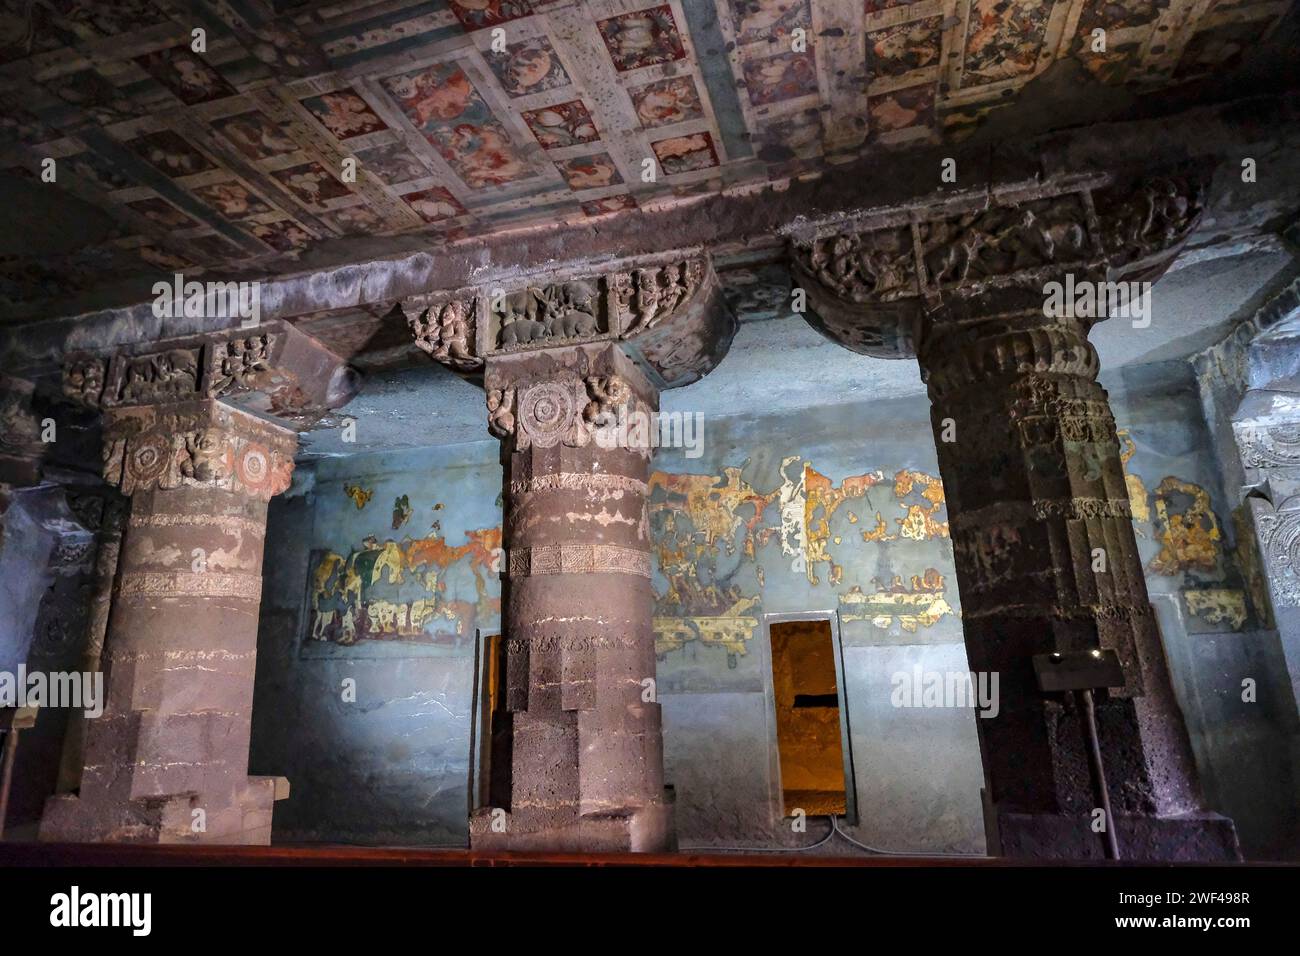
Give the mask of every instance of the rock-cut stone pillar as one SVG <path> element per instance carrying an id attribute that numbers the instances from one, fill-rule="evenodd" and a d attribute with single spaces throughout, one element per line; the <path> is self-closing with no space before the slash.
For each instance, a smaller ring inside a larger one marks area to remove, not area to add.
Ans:
<path id="1" fill-rule="evenodd" d="M 671 803 L 665 796 L 660 711 L 655 684 L 652 565 L 646 500 L 653 420 L 660 390 L 691 384 L 712 369 L 728 349 L 736 327 L 709 258 L 696 250 L 608 264 L 602 272 L 562 272 L 513 280 L 510 288 L 481 287 L 431 293 L 400 302 L 421 351 L 486 389 L 490 431 L 502 440 L 505 565 L 502 584 L 502 636 L 506 643 L 505 690 L 509 748 L 494 749 L 486 805 L 471 813 L 470 834 L 472 848 L 598 851 L 657 851 L 674 846 Z"/>
<path id="2" fill-rule="evenodd" d="M 1171 684 L 1136 542 L 1114 420 L 1105 390 L 1097 383 L 1098 361 L 1083 322 L 1045 320 L 1042 309 L 934 332 L 920 348 L 949 515 L 969 665 L 973 671 L 1000 674 L 1000 712 L 992 719 L 977 719 L 986 773 L 986 823 L 1000 853 L 1012 856 L 1090 858 L 1102 851 L 1094 814 L 1100 803 L 1089 763 L 1087 718 L 1077 696 L 1043 693 L 1035 683 L 1034 655 L 1113 650 L 1124 667 L 1125 685 L 1097 692 L 1097 732 L 1122 856 L 1131 859 L 1223 859 L 1235 856 L 1236 842 L 1230 820 L 1203 813 L 1191 748 Z"/>
<path id="3" fill-rule="evenodd" d="M 106 695 L 102 714 L 86 722 L 79 790 L 49 799 L 39 832 L 42 840 L 98 842 L 269 844 L 273 802 L 288 795 L 284 778 L 248 776 L 248 763 L 268 500 L 289 486 L 297 442 L 295 429 L 253 413 L 272 410 L 298 427 L 347 399 L 357 381 L 337 358 L 291 327 L 275 326 L 224 337 L 177 341 L 150 353 L 71 358 L 64 371 L 64 394 L 103 412 L 103 474 L 131 500 L 101 659 Z"/>
<path id="4" fill-rule="evenodd" d="M 1113 418 L 1088 332 L 1099 320 L 1151 322 L 1146 284 L 1161 275 L 1200 220 L 1201 175 L 1119 179 L 1107 174 L 1005 185 L 918 208 L 905 217 L 893 211 L 837 231 L 816 222 L 792 239 L 793 270 L 811 305 L 810 323 L 853 351 L 885 358 L 918 357 L 931 399 L 936 447 L 949 516 L 968 661 L 972 670 L 999 675 L 998 713 L 976 719 L 983 759 L 985 820 L 990 853 L 1017 857 L 1095 860 L 1115 851 L 1097 824 L 1112 825 L 1122 859 L 1230 860 L 1239 854 L 1231 820 L 1204 812 L 1184 721 L 1175 698 L 1137 547 Z M 1106 819 L 1083 691 L 1092 698 L 1112 821 Z M 1072 672 L 1042 681 L 1039 670 L 1056 660 Z M 1114 660 L 1119 669 L 1090 669 L 1090 662 Z"/>
<path id="5" fill-rule="evenodd" d="M 131 498 L 103 661 L 106 695 L 104 713 L 87 724 L 80 792 L 50 799 L 40 830 L 41 839 L 80 842 L 207 842 L 231 844 L 268 844 L 278 778 L 247 775 L 267 501 L 289 485 L 296 439 L 292 432 L 211 400 L 170 406 L 123 409 L 106 414 L 106 478 Z"/>
<path id="6" fill-rule="evenodd" d="M 486 375 L 491 428 L 501 438 L 504 475 L 504 530 L 503 631 L 506 641 L 505 699 L 513 729 L 507 806 L 482 808 L 470 821 L 474 848 L 636 851 L 665 850 L 672 842 L 671 807 L 665 802 L 660 707 L 656 699 L 651 554 L 647 517 L 648 433 L 636 426 L 657 409 L 658 392 L 616 346 L 595 345 L 489 360 Z"/>

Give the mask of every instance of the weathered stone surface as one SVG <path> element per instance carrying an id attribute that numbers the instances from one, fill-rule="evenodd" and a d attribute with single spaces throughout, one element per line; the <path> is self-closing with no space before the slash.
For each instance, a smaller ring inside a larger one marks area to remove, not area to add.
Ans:
<path id="1" fill-rule="evenodd" d="M 41 829 L 41 839 L 83 841 L 269 843 L 274 779 L 248 777 L 248 753 L 267 498 L 287 485 L 294 443 L 293 434 L 210 401 L 170 406 L 223 454 L 197 460 L 180 440 L 154 448 L 150 435 L 174 434 L 155 405 L 109 412 L 108 435 L 132 434 L 125 451 L 107 455 L 106 476 L 133 496 L 119 563 L 113 606 L 103 657 L 107 690 L 104 714 L 88 725 L 79 794 L 61 794 L 50 799 Z"/>
<path id="2" fill-rule="evenodd" d="M 103 412 L 103 477 L 132 499 L 117 564 L 112 607 L 100 660 L 108 694 L 103 714 L 85 727 L 79 790 L 51 797 L 41 827 L 41 839 L 81 841 L 268 843 L 277 780 L 247 775 L 267 501 L 289 487 L 297 441 L 294 432 L 259 415 L 282 417 L 293 423 L 316 419 L 353 392 L 356 380 L 337 358 L 294 329 L 275 327 L 169 344 L 149 352 L 74 356 L 64 367 L 64 395 Z"/>
<path id="3" fill-rule="evenodd" d="M 968 658 L 973 671 L 999 673 L 1002 699 L 998 716 L 977 721 L 984 762 L 986 819 L 991 851 L 1014 855 L 1068 858 L 1102 853 L 1102 837 L 1086 825 L 1098 802 L 1088 758 L 1087 729 L 1079 697 L 1039 690 L 1031 661 L 1036 654 L 1112 650 L 1123 665 L 1124 686 L 1101 690 L 1096 719 L 1121 848 L 1127 833 L 1144 834 L 1128 851 L 1150 859 L 1182 859 L 1193 832 L 1203 835 L 1197 850 L 1214 859 L 1239 855 L 1230 822 L 1205 815 L 1186 731 L 1172 688 L 1137 549 L 1115 425 L 1087 331 L 1109 312 L 1049 308 L 1048 284 L 1090 285 L 1157 279 L 1197 225 L 1204 204 L 1201 173 L 1131 179 L 1080 177 L 999 194 L 966 210 L 954 203 L 845 233 L 811 230 L 791 237 L 796 278 L 808 292 L 811 324 L 852 350 L 890 357 L 917 354 L 932 402 L 932 423 L 949 512 Z"/>
<path id="4" fill-rule="evenodd" d="M 504 540 L 509 569 L 503 583 L 503 632 L 507 640 L 506 699 L 513 727 L 509 784 L 494 791 L 508 794 L 508 806 L 487 807 L 471 817 L 471 841 L 476 846 L 504 846 L 516 849 L 661 850 L 672 844 L 671 808 L 664 796 L 660 705 L 654 695 L 655 660 L 646 497 L 650 448 L 610 446 L 598 433 L 606 415 L 619 410 L 647 412 L 657 409 L 657 391 L 615 346 L 593 345 L 489 359 L 486 380 L 495 433 L 501 438 L 506 490 Z"/>

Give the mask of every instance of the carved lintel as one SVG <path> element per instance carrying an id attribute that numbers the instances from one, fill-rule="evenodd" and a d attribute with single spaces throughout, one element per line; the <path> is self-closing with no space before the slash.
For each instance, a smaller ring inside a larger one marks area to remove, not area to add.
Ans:
<path id="1" fill-rule="evenodd" d="M 265 500 L 289 488 L 297 439 L 293 433 L 209 399 L 194 402 L 117 408 L 106 412 L 104 436 L 104 479 L 128 495 L 144 490 L 204 487 L 240 493 Z"/>
<path id="2" fill-rule="evenodd" d="M 82 353 L 68 356 L 63 369 L 63 393 L 79 404 L 102 410 L 153 405 L 165 405 L 215 399 L 255 413 L 305 427 L 353 397 L 359 384 L 355 371 L 309 336 L 282 322 L 265 326 L 155 344 L 143 351 L 123 351 L 107 356 Z"/>
<path id="3" fill-rule="evenodd" d="M 1044 307 L 1048 284 L 1071 276 L 1075 282 L 1153 281 L 1166 269 L 1200 220 L 1203 207 L 1203 180 L 1200 175 L 1151 177 L 1118 183 L 1073 180 L 998 193 L 975 206 L 965 197 L 912 210 L 904 222 L 896 216 L 867 227 L 791 238 L 793 275 L 807 298 L 806 319 L 824 334 L 855 351 L 892 359 L 914 355 L 923 326 L 939 322 L 985 318 Z"/>

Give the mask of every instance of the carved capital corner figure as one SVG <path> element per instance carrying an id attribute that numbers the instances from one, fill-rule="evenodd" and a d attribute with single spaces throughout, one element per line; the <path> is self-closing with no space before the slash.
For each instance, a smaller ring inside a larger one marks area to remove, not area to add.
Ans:
<path id="1" fill-rule="evenodd" d="M 792 236 L 796 274 L 808 294 L 811 324 L 854 351 L 886 357 L 917 355 L 930 394 L 938 460 L 948 506 L 968 659 L 972 670 L 1000 674 L 1001 704 L 997 717 L 977 719 L 985 771 L 986 822 L 991 853 L 1037 858 L 1100 858 L 1107 847 L 1092 825 L 1100 799 L 1089 771 L 1088 736 L 1080 697 L 1039 690 L 1033 665 L 1034 655 L 1114 650 L 1123 666 L 1124 685 L 1096 691 L 1100 742 L 1117 838 L 1127 859 L 1226 859 L 1238 854 L 1232 822 L 1203 811 L 1190 745 L 1170 681 L 1136 545 L 1116 431 L 1088 330 L 1115 308 L 1108 294 L 1097 310 L 1095 283 L 1151 282 L 1166 269 L 1199 221 L 1203 193 L 1197 177 L 1169 176 L 1126 182 L 1094 177 L 1009 190 L 898 214 L 842 234 Z M 1094 308 L 1076 310 L 1071 291 L 1089 286 Z"/>
<path id="2" fill-rule="evenodd" d="M 356 376 L 336 357 L 290 326 L 274 326 L 170 343 L 108 357 L 73 355 L 64 367 L 64 394 L 103 412 L 103 475 L 130 498 L 130 512 L 122 544 L 103 655 L 107 697 L 102 716 L 86 724 L 79 793 L 56 795 L 47 802 L 40 838 L 64 841 L 269 843 L 273 801 L 286 792 L 280 779 L 247 775 L 267 504 L 290 485 L 299 426 L 319 419 L 356 391 Z"/>

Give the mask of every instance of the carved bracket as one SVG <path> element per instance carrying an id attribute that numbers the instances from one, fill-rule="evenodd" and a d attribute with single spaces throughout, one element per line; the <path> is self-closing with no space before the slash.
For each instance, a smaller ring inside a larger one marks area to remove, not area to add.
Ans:
<path id="1" fill-rule="evenodd" d="M 790 246 L 794 277 L 808 299 L 807 320 L 827 336 L 853 350 L 880 357 L 899 358 L 914 356 L 921 323 L 942 314 L 958 318 L 987 316 L 1044 306 L 1046 284 L 1072 274 L 1076 281 L 1150 281 L 1162 273 L 1198 224 L 1203 208 L 1204 185 L 1201 176 L 1161 176 L 1116 186 L 1106 176 L 1039 184 L 878 215 L 851 228 L 792 234 Z"/>
<path id="2" fill-rule="evenodd" d="M 412 297 L 400 303 L 419 347 L 437 361 L 461 373 L 478 373 L 489 358 L 538 350 L 616 341 L 658 387 L 674 387 L 691 383 L 706 374 L 725 353 L 735 329 L 735 321 L 724 300 L 708 257 L 693 254 L 661 257 L 637 266 L 589 275 L 558 275 L 553 281 L 509 287 L 484 287 Z"/>
<path id="3" fill-rule="evenodd" d="M 146 352 L 120 352 L 112 355 L 76 354 L 69 356 L 63 368 L 63 393 L 78 403 L 101 410 L 148 405 L 165 405 L 217 398 L 235 407 L 302 426 L 309 425 L 354 396 L 359 386 L 358 374 L 309 336 L 282 322 L 266 326 L 198 338 L 156 343 Z"/>

